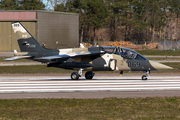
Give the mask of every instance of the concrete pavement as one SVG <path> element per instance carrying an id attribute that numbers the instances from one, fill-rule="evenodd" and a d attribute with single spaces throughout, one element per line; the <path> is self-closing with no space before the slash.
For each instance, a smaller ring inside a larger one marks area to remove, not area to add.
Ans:
<path id="1" fill-rule="evenodd" d="M 0 76 L 0 93 L 49 93 L 54 92 L 52 93 L 58 92 L 62 93 L 67 92 L 107 92 L 125 92 L 129 91 L 133 92 L 144 91 L 166 91 L 166 90 L 170 91 L 175 90 L 180 91 L 180 76 L 153 76 L 149 78 L 149 79 L 145 81 L 141 80 L 141 76 L 136 76 L 134 75 L 121 77 L 119 76 L 96 76 L 91 80 L 87 80 L 83 77 L 76 81 L 70 79 L 70 76 L 62 75 L 64 76 L 58 75 L 60 76 L 34 75 L 33 76 L 29 75 L 24 76 L 22 75 L 10 75 L 6 76 L 2 75 L 4 76 Z"/>

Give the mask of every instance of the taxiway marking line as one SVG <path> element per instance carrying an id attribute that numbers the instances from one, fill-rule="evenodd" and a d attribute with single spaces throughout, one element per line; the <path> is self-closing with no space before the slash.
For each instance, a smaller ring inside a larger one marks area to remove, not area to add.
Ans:
<path id="1" fill-rule="evenodd" d="M 20 76 L 13 76 L 15 77 L 7 76 L 0 76 L 0 80 L 2 79 L 7 80 L 5 79 L 12 80 L 10 79 L 14 80 L 18 79 L 16 80 L 35 80 L 39 79 L 40 80 L 45 80 L 54 79 L 61 80 L 61 79 L 72 80 L 68 77 L 60 77 L 46 76 L 47 77 L 41 76 L 35 76 L 37 77 L 31 76 L 24 76 L 26 77 Z M 131 79 L 140 80 L 141 78 L 141 76 L 137 77 L 136 75 L 135 77 L 129 76 L 125 77 L 111 76 L 113 77 L 108 77 L 104 78 L 104 80 L 111 79 L 112 79 L 112 78 L 121 80 L 122 78 L 122 80 L 125 79 Z M 167 76 L 162 77 L 158 77 L 157 75 L 157 77 L 151 76 L 150 79 L 170 79 L 175 78 L 180 79 L 180 76 L 176 76 L 168 77 L 169 76 L 165 77 Z M 95 80 L 102 79 L 103 76 L 99 77 L 98 75 L 96 78 L 96 76 L 92 79 Z M 80 77 L 80 80 L 87 80 L 85 79 L 81 79 Z"/>
<path id="2" fill-rule="evenodd" d="M 83 80 L 76 81 L 64 80 L 65 81 L 57 80 L 57 81 L 52 79 L 40 80 L 40 82 L 37 78 L 36 80 L 38 81 L 34 81 L 34 80 L 30 82 L 13 82 L 14 80 L 11 82 L 11 80 L 7 82 L 3 82 L 6 80 L 10 80 L 9 79 L 1 80 L 0 78 L 0 83 L 10 83 L 14 84 L 19 83 L 43 83 L 41 82 L 46 83 L 82 83 L 80 82 L 85 83 L 94 83 L 92 82 L 97 83 L 101 83 L 105 82 L 109 83 L 114 82 L 124 82 L 128 83 L 133 82 L 145 82 L 143 83 L 152 82 L 164 82 L 175 81 L 173 82 L 178 81 L 176 82 L 180 81 L 180 79 L 163 80 L 159 80 L 155 79 L 151 80 L 153 79 L 149 80 L 120 80 L 122 79 L 116 80 L 110 80 L 112 79 L 108 80 L 99 80 L 97 81 L 96 79 L 90 80 L 92 81 L 85 80 L 81 81 Z M 25 81 L 31 81 L 29 80 L 22 80 Z M 19 80 L 21 79 L 16 79 Z M 49 81 L 46 81 L 47 80 Z"/>
<path id="3" fill-rule="evenodd" d="M 121 87 L 119 88 L 126 87 L 158 87 L 156 86 L 161 87 L 168 86 L 166 87 L 175 86 L 180 88 L 180 84 L 176 84 L 174 85 L 120 85 L 106 86 L 48 86 L 34 87 L 27 87 L 29 86 L 25 87 L 0 87 L 0 89 L 5 89 L 3 88 L 10 89 L 20 89 L 24 88 L 29 89 L 30 88 L 34 89 L 35 88 L 40 88 L 38 89 L 43 88 L 102 88 L 106 87 L 110 88 L 115 87 Z"/>
<path id="4" fill-rule="evenodd" d="M 39 84 L 20 84 L 22 83 L 15 84 L 10 82 L 8 83 L 10 84 L 6 83 L 5 84 L 0 82 L 0 86 L 48 86 L 46 85 L 53 86 L 66 85 L 70 85 L 68 86 L 73 85 L 108 85 L 106 84 L 113 85 L 124 85 L 128 84 L 126 85 L 130 84 L 134 85 L 135 84 L 135 85 L 140 84 L 140 85 L 155 84 L 180 84 L 180 82 L 167 82 L 169 83 L 165 82 L 151 82 L 139 83 L 81 83 L 73 84 L 75 83 L 71 84 L 73 83 L 61 84 L 58 83 L 57 85 L 56 83 L 52 84 L 44 84 L 46 83 L 41 84 L 37 83 Z"/>
<path id="5" fill-rule="evenodd" d="M 180 91 L 180 79 L 179 79 L 175 76 L 174 78 L 174 76 L 169 79 L 167 77 L 163 77 L 163 79 L 161 80 L 157 78 L 152 79 L 144 81 L 143 80 L 139 80 L 132 78 L 128 77 L 127 76 L 125 80 L 120 79 L 116 77 L 106 77 L 106 80 L 100 79 L 87 80 L 85 79 L 77 81 L 70 80 L 64 79 L 55 79 L 50 77 L 42 78 L 36 78 L 36 76 L 33 77 L 33 80 L 19 79 L 20 77 L 13 77 L 9 80 L 8 75 L 6 78 L 2 80 L 0 76 L 0 93 L 14 93 L 39 92 L 85 92 L 89 91 L 87 92 L 93 91 L 91 92 L 106 91 L 146 91 L 167 90 L 176 90 Z"/>
<path id="6" fill-rule="evenodd" d="M 128 91 L 135 90 L 137 91 L 142 90 L 169 90 L 171 89 L 176 90 L 174 89 L 179 90 L 180 88 L 180 87 L 155 87 L 153 88 L 94 88 L 90 89 L 92 88 L 86 89 L 88 88 L 84 89 L 27 89 L 11 90 L 0 90 L 0 92 L 12 91 L 13 92 L 19 91 L 24 92 L 28 91 L 35 92 L 61 92 L 65 91 L 63 92 L 68 91 L 95 91 L 108 90 L 106 91 L 115 90 L 130 90 Z"/>

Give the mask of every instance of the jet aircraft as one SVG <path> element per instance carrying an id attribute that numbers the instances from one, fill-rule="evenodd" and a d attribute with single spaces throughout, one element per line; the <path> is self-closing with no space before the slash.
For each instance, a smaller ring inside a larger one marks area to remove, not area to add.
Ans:
<path id="1" fill-rule="evenodd" d="M 142 80 L 147 80 L 148 76 L 149 78 L 150 71 L 156 70 L 173 69 L 172 67 L 167 66 L 160 63 L 153 62 L 134 50 L 122 47 L 109 46 L 101 47 L 76 48 L 58 49 L 49 49 L 45 48 L 36 41 L 36 40 L 26 29 L 20 22 L 14 22 L 16 23 L 12 23 L 12 27 L 17 38 L 17 41 L 19 45 L 21 52 L 17 52 L 15 49 L 14 55 L 15 57 L 4 59 L 7 60 L 30 59 L 44 63 L 47 63 L 47 67 L 54 67 L 73 70 L 74 70 L 78 71 L 71 74 L 71 79 L 73 80 L 77 80 L 82 76 L 82 72 L 83 70 L 87 71 L 85 74 L 85 78 L 88 79 L 92 79 L 94 75 L 95 75 L 93 71 L 119 71 L 121 75 L 122 73 L 123 75 L 123 71 L 142 71 L 146 73 L 147 74 L 142 76 Z"/>

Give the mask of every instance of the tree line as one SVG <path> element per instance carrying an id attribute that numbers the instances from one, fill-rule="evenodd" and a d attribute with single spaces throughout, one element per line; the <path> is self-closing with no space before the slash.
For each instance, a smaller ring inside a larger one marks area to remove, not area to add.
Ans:
<path id="1" fill-rule="evenodd" d="M 67 12 L 75 13 L 79 13 L 79 30 L 80 42 L 87 41 L 91 41 L 95 42 L 97 40 L 104 40 L 104 35 L 108 38 L 105 40 L 116 41 L 122 40 L 127 41 L 137 41 L 139 42 L 144 41 L 167 40 L 179 40 L 179 36 L 180 32 L 179 27 L 180 2 L 180 0 L 58 0 L 47 0 L 47 2 L 54 3 L 53 7 L 54 11 Z M 48 6 L 48 4 L 43 4 L 43 2 L 39 0 L 22 0 L 17 2 L 16 0 L 1 0 L 0 8 L 4 10 L 8 10 L 12 9 L 17 10 L 41 10 Z M 103 38 L 99 38 L 97 34 L 99 30 L 104 30 L 102 37 Z"/>
<path id="2" fill-rule="evenodd" d="M 179 40 L 179 24 L 180 4 L 180 0 L 68 0 L 64 3 L 56 5 L 54 11 L 68 12 L 79 13 L 80 19 L 79 18 L 80 38 L 81 43 L 84 39 L 85 41 L 94 40 L 95 42 L 96 38 L 95 31 L 103 28 L 108 29 L 107 36 L 109 36 L 109 40 L 114 41 L 124 40 L 125 41 L 130 41 L 135 40 L 140 42 L 143 41 L 167 40 Z"/>
<path id="3" fill-rule="evenodd" d="M 40 1 L 36 0 L 1 0 L 0 3 L 0 9 L 3 10 L 44 10 L 45 6 L 45 5 L 42 1 L 38 0 Z"/>

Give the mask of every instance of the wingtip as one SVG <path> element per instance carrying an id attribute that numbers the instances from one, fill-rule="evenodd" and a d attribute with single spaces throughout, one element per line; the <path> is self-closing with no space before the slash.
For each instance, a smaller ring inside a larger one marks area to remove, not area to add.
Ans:
<path id="1" fill-rule="evenodd" d="M 6 61 L 12 61 L 12 58 L 5 58 L 7 59 L 3 59 Z"/>

